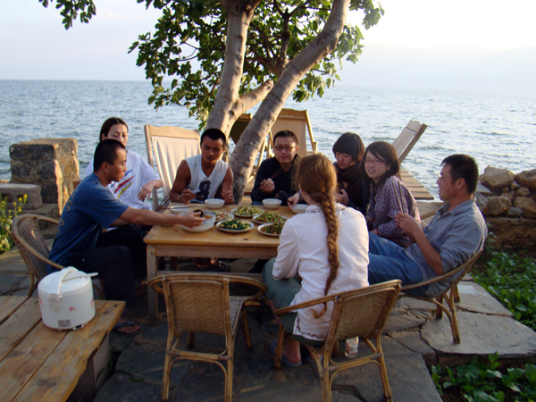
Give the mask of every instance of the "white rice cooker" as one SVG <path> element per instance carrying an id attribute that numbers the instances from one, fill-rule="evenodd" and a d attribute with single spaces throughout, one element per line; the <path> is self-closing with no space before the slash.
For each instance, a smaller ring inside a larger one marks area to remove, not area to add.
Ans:
<path id="1" fill-rule="evenodd" d="M 45 276 L 39 283 L 38 288 L 39 303 L 43 322 L 47 327 L 62 330 L 77 329 L 82 327 L 92 319 L 95 315 L 95 304 L 91 277 L 98 274 L 90 274 L 80 271 L 73 267 L 67 267 L 57 272 Z"/>

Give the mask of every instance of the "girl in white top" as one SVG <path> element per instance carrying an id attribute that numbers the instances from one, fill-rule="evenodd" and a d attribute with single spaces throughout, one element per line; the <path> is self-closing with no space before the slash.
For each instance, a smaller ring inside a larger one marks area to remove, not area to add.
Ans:
<path id="1" fill-rule="evenodd" d="M 130 206 L 137 209 L 152 209 L 150 205 L 144 202 L 151 193 L 153 188 L 161 188 L 163 183 L 159 176 L 149 164 L 137 153 L 133 151 L 127 151 L 127 171 L 121 182 L 113 182 L 108 185 L 108 188 L 116 198 Z M 128 141 L 128 124 L 123 120 L 117 117 L 113 117 L 108 119 L 104 122 L 99 135 L 99 140 L 114 139 L 122 143 L 126 148 Z M 94 169 L 92 160 L 86 170 L 86 176 L 92 173 Z"/>
<path id="2" fill-rule="evenodd" d="M 294 216 L 286 222 L 281 234 L 277 258 L 267 263 L 263 273 L 272 307 L 278 309 L 327 295 L 360 288 L 368 286 L 367 271 L 368 261 L 368 234 L 365 220 L 362 214 L 354 209 L 335 203 L 334 198 L 337 185 L 336 173 L 332 163 L 324 155 L 312 155 L 302 159 L 297 174 L 297 179 L 303 198 L 309 205 L 305 213 Z M 315 345 L 326 337 L 332 310 L 332 303 L 324 304 L 281 316 L 281 322 L 287 331 L 295 337 L 284 345 L 283 361 L 291 365 L 298 365 L 301 361 L 299 341 Z M 301 279 L 301 285 L 296 278 L 297 274 Z"/>

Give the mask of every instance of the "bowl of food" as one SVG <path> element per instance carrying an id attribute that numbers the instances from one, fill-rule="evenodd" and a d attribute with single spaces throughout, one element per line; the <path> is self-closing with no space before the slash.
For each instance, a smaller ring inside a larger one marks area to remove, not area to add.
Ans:
<path id="1" fill-rule="evenodd" d="M 232 219 L 234 218 L 234 215 L 232 213 L 224 211 L 216 210 L 212 212 L 215 214 L 216 218 L 216 223 L 218 223 L 221 221 Z"/>
<path id="2" fill-rule="evenodd" d="M 241 206 L 234 209 L 230 212 L 233 214 L 237 217 L 244 218 L 251 218 L 256 215 L 264 213 L 265 211 L 261 208 L 251 205 L 244 205 L 246 206 Z"/>
<path id="3" fill-rule="evenodd" d="M 269 223 L 258 226 L 258 230 L 259 232 L 265 235 L 273 237 L 279 237 L 281 233 L 284 223 Z"/>
<path id="4" fill-rule="evenodd" d="M 197 216 L 204 219 L 201 225 L 190 228 L 186 226 L 182 225 L 181 226 L 185 231 L 193 233 L 197 233 L 204 232 L 210 230 L 214 226 L 216 218 L 215 214 L 211 212 L 204 212 L 200 210 L 194 210 L 193 213 L 200 212 L 201 214 Z M 183 214 L 188 213 L 184 212 Z"/>
<path id="5" fill-rule="evenodd" d="M 307 204 L 297 204 L 293 206 L 289 206 L 292 212 L 295 214 L 304 213 L 308 206 Z"/>
<path id="6" fill-rule="evenodd" d="M 274 198 L 267 198 L 262 201 L 264 207 L 271 210 L 276 209 L 280 206 L 282 202 L 280 199 Z"/>
<path id="7" fill-rule="evenodd" d="M 288 218 L 284 216 L 282 216 L 274 212 L 264 212 L 264 213 L 257 215 L 252 218 L 253 222 L 258 223 L 256 224 L 275 223 L 285 223 Z"/>
<path id="8" fill-rule="evenodd" d="M 205 204 L 211 209 L 217 209 L 222 207 L 225 203 L 226 202 L 222 199 L 215 198 L 205 199 Z"/>
<path id="9" fill-rule="evenodd" d="M 167 208 L 169 209 L 171 214 L 176 215 L 180 215 L 186 212 L 189 212 L 191 208 L 186 206 L 171 206 Z"/>
<path id="10" fill-rule="evenodd" d="M 243 233 L 247 232 L 252 229 L 253 229 L 254 225 L 252 222 L 248 222 L 240 220 L 235 218 L 236 219 L 227 220 L 219 222 L 216 226 L 218 229 L 224 232 L 234 234 L 239 233 Z"/>

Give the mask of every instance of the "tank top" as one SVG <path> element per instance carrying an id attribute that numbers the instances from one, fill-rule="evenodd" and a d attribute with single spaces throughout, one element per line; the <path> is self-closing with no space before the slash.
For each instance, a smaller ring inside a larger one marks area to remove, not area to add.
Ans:
<path id="1" fill-rule="evenodd" d="M 213 198 L 216 192 L 222 183 L 228 169 L 228 165 L 220 159 L 217 161 L 216 165 L 211 174 L 207 177 L 203 171 L 202 166 L 202 155 L 200 154 L 189 158 L 185 160 L 190 168 L 191 180 L 187 187 L 190 190 L 195 194 L 197 200 L 205 200 L 209 198 Z"/>

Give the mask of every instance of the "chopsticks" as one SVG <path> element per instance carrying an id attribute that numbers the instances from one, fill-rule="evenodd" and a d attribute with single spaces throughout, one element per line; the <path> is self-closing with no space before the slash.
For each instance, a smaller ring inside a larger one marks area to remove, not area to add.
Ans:
<path id="1" fill-rule="evenodd" d="M 273 174 L 270 178 L 270 179 L 274 179 L 276 177 L 280 174 L 284 172 L 284 170 L 285 169 L 281 168 Z"/>

